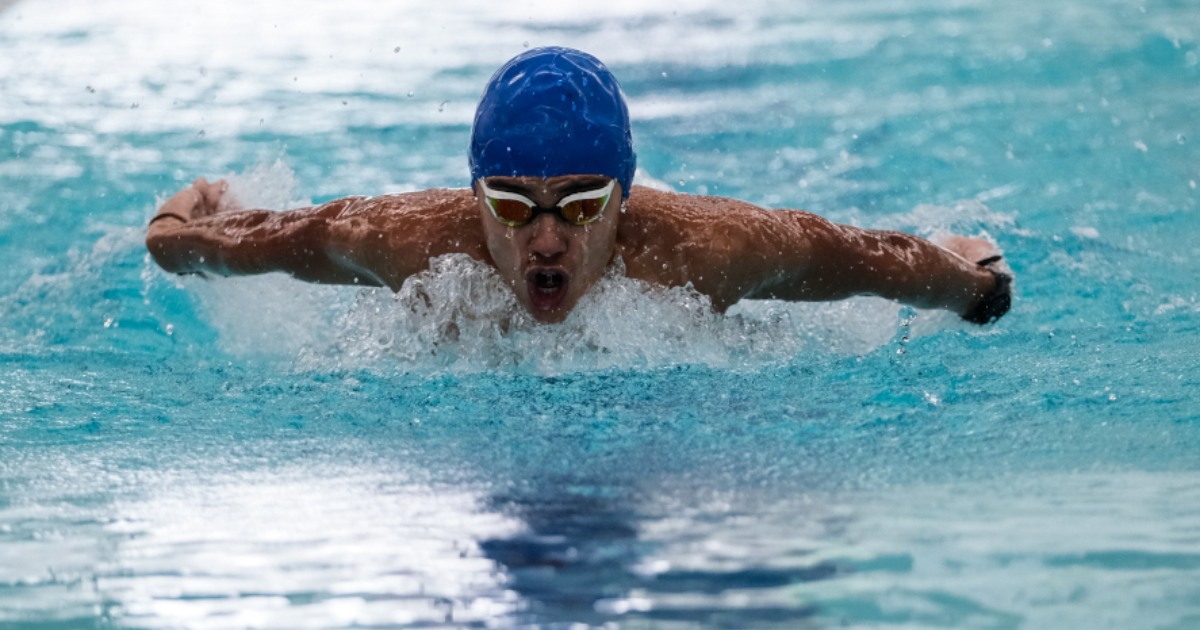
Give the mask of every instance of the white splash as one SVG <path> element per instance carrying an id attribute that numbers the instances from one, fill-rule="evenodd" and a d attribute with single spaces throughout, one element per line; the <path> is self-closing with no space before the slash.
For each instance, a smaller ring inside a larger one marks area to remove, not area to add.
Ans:
<path id="1" fill-rule="evenodd" d="M 222 349 L 234 355 L 288 361 L 301 370 L 366 369 L 383 372 L 471 372 L 500 369 L 546 374 L 619 368 L 648 368 L 685 364 L 734 369 L 758 367 L 808 354 L 842 355 L 867 353 L 897 337 L 899 305 L 879 298 L 857 298 L 836 303 L 743 302 L 724 314 L 715 313 L 708 299 L 689 288 L 659 288 L 624 276 L 621 265 L 614 265 L 562 324 L 545 325 L 534 321 L 491 267 L 463 255 L 449 255 L 433 260 L 430 269 L 411 278 L 400 291 L 307 285 L 279 275 L 189 282 L 200 295 L 209 323 L 217 329 Z M 954 325 L 937 314 L 921 312 L 905 333 L 914 337 Z"/>

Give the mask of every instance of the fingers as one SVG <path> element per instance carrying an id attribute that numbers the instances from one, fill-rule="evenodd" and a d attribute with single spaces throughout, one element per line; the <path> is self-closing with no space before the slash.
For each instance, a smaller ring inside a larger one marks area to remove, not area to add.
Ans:
<path id="1" fill-rule="evenodd" d="M 209 184 L 202 191 L 206 204 L 213 212 L 217 211 L 221 200 L 228 188 L 228 183 L 224 180 L 219 180 Z"/>
<path id="2" fill-rule="evenodd" d="M 223 179 L 210 182 L 205 178 L 198 178 L 192 183 L 192 187 L 184 191 L 193 193 L 197 198 L 192 213 L 194 218 L 211 215 L 219 211 L 221 201 L 228 188 L 228 183 Z"/>
<path id="3" fill-rule="evenodd" d="M 974 262 L 999 253 L 998 249 L 993 243 L 980 238 L 951 235 L 940 240 L 940 245 L 970 262 Z"/>

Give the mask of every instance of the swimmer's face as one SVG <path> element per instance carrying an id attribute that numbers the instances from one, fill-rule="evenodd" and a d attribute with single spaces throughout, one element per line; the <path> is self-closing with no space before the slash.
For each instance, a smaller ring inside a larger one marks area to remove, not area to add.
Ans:
<path id="1" fill-rule="evenodd" d="M 619 183 L 615 183 L 597 219 L 585 225 L 573 225 L 554 212 L 542 212 L 527 224 L 511 228 L 497 219 L 488 204 L 481 185 L 476 182 L 475 195 L 489 252 L 500 274 L 513 289 L 519 302 L 541 323 L 554 323 L 564 320 L 580 299 L 599 279 L 614 256 L 618 222 L 623 193 Z M 490 190 L 521 195 L 542 208 L 554 208 L 566 197 L 598 190 L 610 185 L 611 178 L 597 175 L 568 175 L 547 178 L 535 177 L 488 177 L 485 182 Z"/>

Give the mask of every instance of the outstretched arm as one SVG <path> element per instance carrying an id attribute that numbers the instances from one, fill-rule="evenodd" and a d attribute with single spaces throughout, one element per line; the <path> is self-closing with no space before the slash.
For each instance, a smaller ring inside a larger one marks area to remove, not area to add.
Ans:
<path id="1" fill-rule="evenodd" d="M 995 254 L 995 247 L 981 239 L 954 237 L 943 247 L 916 236 L 890 231 L 866 230 L 832 223 L 812 213 L 787 210 L 770 211 L 732 199 L 669 194 L 636 187 L 629 206 L 639 209 L 627 231 L 629 241 L 624 245 L 631 275 L 661 279 L 669 284 L 692 284 L 698 290 L 712 297 L 715 308 L 723 309 L 743 298 L 813 301 L 837 300 L 856 295 L 877 295 L 922 308 L 938 308 L 952 311 L 969 320 L 984 324 L 1007 311 L 1007 283 L 995 271 L 976 263 Z"/>
<path id="2" fill-rule="evenodd" d="M 769 259 L 762 264 L 768 270 L 762 281 L 748 296 L 801 300 L 834 300 L 861 294 L 876 295 L 918 307 L 950 310 L 975 323 L 985 323 L 1002 315 L 1008 308 L 1008 286 L 998 273 L 980 263 L 995 255 L 995 247 L 982 239 L 954 236 L 940 246 L 920 237 L 893 231 L 866 230 L 832 223 L 813 214 L 797 211 L 768 212 L 767 220 L 776 224 L 773 241 L 780 254 L 773 269 Z M 995 301 L 1002 298 L 1005 303 L 998 313 Z"/>
<path id="3" fill-rule="evenodd" d="M 168 272 L 227 275 L 246 275 L 280 271 L 310 282 L 399 287 L 407 277 L 427 267 L 430 257 L 459 251 L 480 258 L 484 256 L 483 240 L 469 191 L 434 191 L 370 198 L 355 197 L 337 200 L 323 205 L 284 212 L 234 209 L 225 196 L 226 183 L 199 180 L 164 203 L 149 225 L 146 244 L 155 261 Z"/>

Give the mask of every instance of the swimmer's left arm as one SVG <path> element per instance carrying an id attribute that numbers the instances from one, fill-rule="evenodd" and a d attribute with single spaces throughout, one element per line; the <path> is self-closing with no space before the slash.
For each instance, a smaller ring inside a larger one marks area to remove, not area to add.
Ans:
<path id="1" fill-rule="evenodd" d="M 958 237 L 947 240 L 946 249 L 920 237 L 892 231 L 867 230 L 836 224 L 806 211 L 768 210 L 732 199 L 678 195 L 635 189 L 634 201 L 658 227 L 635 225 L 631 233 L 645 232 L 659 235 L 629 249 L 643 254 L 627 256 L 631 273 L 674 285 L 690 284 L 711 298 L 719 311 L 744 298 L 802 301 L 830 301 L 858 295 L 877 295 L 918 307 L 946 309 L 978 323 L 989 321 L 1007 310 L 1007 284 L 1000 287 L 1001 275 L 978 263 L 996 253 L 993 245 L 981 239 Z"/>
<path id="2" fill-rule="evenodd" d="M 748 248 L 748 257 L 758 261 L 748 267 L 758 272 L 744 297 L 795 300 L 836 300 L 857 295 L 877 295 L 917 307 L 949 310 L 977 323 L 984 323 L 1004 313 L 994 314 L 988 301 L 998 287 L 1000 276 L 977 262 L 996 252 L 994 246 L 981 239 L 957 237 L 947 240 L 945 248 L 919 237 L 894 231 L 868 230 L 833 223 L 810 213 L 799 211 L 760 211 L 756 220 L 766 224 L 756 231 L 759 242 Z"/>

